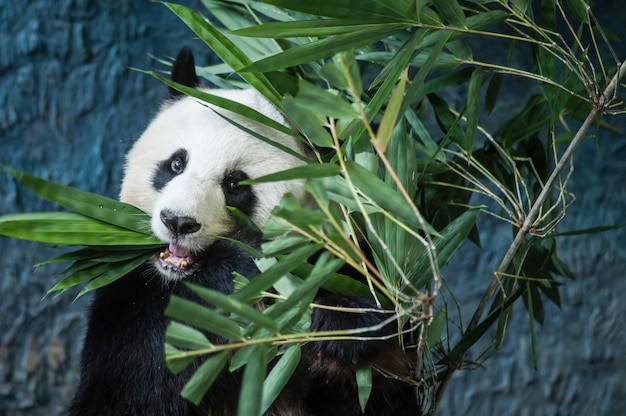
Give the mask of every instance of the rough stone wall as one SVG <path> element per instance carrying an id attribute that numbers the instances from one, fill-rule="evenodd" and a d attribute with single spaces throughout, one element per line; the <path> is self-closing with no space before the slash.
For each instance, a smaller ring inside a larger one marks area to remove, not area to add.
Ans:
<path id="1" fill-rule="evenodd" d="M 175 55 L 183 43 L 207 54 L 197 58 L 200 64 L 207 64 L 208 49 L 201 47 L 191 31 L 162 4 L 145 0 L 96 0 L 20 1 L 0 0 L 0 163 L 66 184 L 113 197 L 117 196 L 125 152 L 147 124 L 167 90 L 158 80 L 129 68 L 165 69 L 149 55 L 161 58 Z M 0 415 L 62 415 L 75 386 L 89 295 L 73 303 L 72 295 L 41 298 L 55 282 L 54 267 L 34 270 L 31 266 L 54 255 L 54 250 L 44 249 L 40 245 L 0 238 L 0 270 Z M 49 210 L 52 206 L 34 197 L 4 174 L 0 174 L 0 213 Z M 190 6 L 200 9 L 200 3 L 187 1 Z"/>
<path id="2" fill-rule="evenodd" d="M 206 51 L 163 5 L 141 0 L 96 0 L 20 1 L 0 0 L 0 163 L 60 182 L 113 197 L 117 196 L 124 153 L 155 112 L 165 88 L 153 79 L 128 68 L 161 68 L 148 54 L 160 57 L 175 54 L 182 43 L 194 46 L 196 51 Z M 516 309 L 504 348 L 480 370 L 457 373 L 446 395 L 439 414 L 496 415 L 626 415 L 626 307 L 622 294 L 626 292 L 626 231 L 619 230 L 599 234 L 561 239 L 561 255 L 578 277 L 565 285 L 562 295 L 563 310 L 548 305 L 545 325 L 538 329 L 539 370 L 533 370 L 527 320 L 523 308 Z M 40 299 L 56 281 L 51 266 L 35 271 L 31 265 L 49 258 L 55 250 L 0 237 L 0 415 L 63 415 L 76 381 L 88 296 L 73 303 L 70 295 Z M 626 145 L 623 138 L 602 133 L 598 142 L 586 141 L 577 153 L 576 171 L 571 183 L 578 200 L 568 212 L 563 225 L 573 228 L 626 223 Z M 446 275 L 465 296 L 477 297 L 502 255 L 501 246 L 510 242 L 510 230 L 499 228 L 486 231 L 482 237 L 486 250 L 480 252 L 468 245 L 467 254 L 446 269 Z M 0 213 L 48 210 L 52 207 L 21 188 L 5 174 L 0 174 Z M 622 10 L 610 1 L 595 2 L 608 26 L 619 35 Z M 208 63 L 209 56 L 199 57 L 200 63 Z M 183 2 L 197 8 L 197 2 Z"/>

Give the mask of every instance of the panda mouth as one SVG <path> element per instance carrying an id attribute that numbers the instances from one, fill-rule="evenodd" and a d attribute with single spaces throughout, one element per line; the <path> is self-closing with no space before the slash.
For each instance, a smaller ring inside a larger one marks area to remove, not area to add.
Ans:
<path id="1" fill-rule="evenodd" d="M 197 256 L 192 253 L 189 249 L 180 246 L 173 242 L 172 241 L 166 249 L 159 254 L 159 263 L 162 268 L 169 271 L 185 275 L 191 273 L 191 269 L 197 260 Z"/>

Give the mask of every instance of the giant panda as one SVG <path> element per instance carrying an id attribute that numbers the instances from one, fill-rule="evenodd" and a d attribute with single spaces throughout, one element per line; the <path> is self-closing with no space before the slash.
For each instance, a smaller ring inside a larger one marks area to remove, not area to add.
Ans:
<path id="1" fill-rule="evenodd" d="M 176 375 L 167 370 L 164 359 L 164 335 L 168 320 L 164 315 L 170 296 L 175 295 L 199 301 L 182 282 L 193 282 L 230 295 L 234 291 L 233 271 L 252 280 L 258 272 L 255 262 L 247 253 L 227 239 L 214 238 L 221 235 L 257 247 L 262 243 L 259 233 L 239 226 L 226 207 L 236 207 L 261 228 L 272 209 L 287 192 L 300 200 L 304 199 L 302 184 L 294 181 L 248 185 L 239 184 L 243 179 L 254 178 L 303 164 L 303 160 L 251 136 L 224 119 L 224 111 L 170 89 L 168 97 L 159 112 L 128 153 L 119 199 L 151 213 L 151 231 L 168 246 L 143 265 L 111 284 L 96 290 L 91 305 L 81 359 L 80 380 L 69 410 L 70 416 L 109 415 L 160 415 L 175 416 L 236 414 L 240 374 L 224 370 L 198 406 L 180 396 L 181 389 L 200 363 L 195 363 Z M 303 416 L 326 415 L 361 415 L 355 378 L 356 366 L 369 363 L 392 374 L 411 376 L 412 360 L 394 340 L 364 342 L 344 341 L 315 342 L 305 346 L 302 360 L 292 379 L 266 414 Z M 375 372 L 372 391 L 365 415 L 417 415 L 419 411 L 413 386 Z M 357 314 L 315 309 L 311 318 L 311 329 L 316 331 L 362 327 L 380 323 L 385 317 L 376 313 Z M 242 103 L 287 126 L 282 115 L 254 90 L 209 90 L 214 94 Z M 191 50 L 183 47 L 174 62 L 171 80 L 192 87 L 200 87 Z M 229 112 L 228 117 L 303 155 L 307 149 L 293 137 L 275 132 Z M 351 295 L 321 293 L 316 302 L 330 305 L 372 308 L 368 301 Z M 212 343 L 225 343 L 217 334 L 206 334 Z M 392 329 L 382 329 L 378 335 L 391 333 Z"/>

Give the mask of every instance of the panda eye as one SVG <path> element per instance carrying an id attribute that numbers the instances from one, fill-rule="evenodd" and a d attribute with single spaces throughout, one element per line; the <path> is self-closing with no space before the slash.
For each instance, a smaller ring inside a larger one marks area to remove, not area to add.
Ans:
<path id="1" fill-rule="evenodd" d="M 177 150 L 168 157 L 158 162 L 153 173 L 152 180 L 152 184 L 153 188 L 159 191 L 163 189 L 171 180 L 182 173 L 185 169 L 189 159 L 187 151 L 181 148 Z"/>
<path id="2" fill-rule="evenodd" d="M 222 184 L 224 191 L 228 193 L 233 194 L 237 193 L 249 188 L 249 186 L 244 185 L 240 185 L 239 182 L 248 178 L 245 172 L 237 170 L 229 173 L 224 177 Z"/>
<path id="3" fill-rule="evenodd" d="M 231 179 L 228 180 L 227 185 L 228 188 L 230 192 L 236 192 L 239 188 L 238 180 L 237 182 L 236 180 L 231 178 Z"/>
<path id="4" fill-rule="evenodd" d="M 226 206 L 235 208 L 249 216 L 254 212 L 257 201 L 254 191 L 251 185 L 245 184 L 241 184 L 241 182 L 249 178 L 245 172 L 240 170 L 233 170 L 225 174 L 222 180 L 221 185 L 223 192 Z"/>
<path id="5" fill-rule="evenodd" d="M 185 168 L 184 161 L 179 157 L 175 157 L 171 160 L 170 165 L 170 169 L 173 173 L 177 175 L 183 172 L 184 168 Z"/>

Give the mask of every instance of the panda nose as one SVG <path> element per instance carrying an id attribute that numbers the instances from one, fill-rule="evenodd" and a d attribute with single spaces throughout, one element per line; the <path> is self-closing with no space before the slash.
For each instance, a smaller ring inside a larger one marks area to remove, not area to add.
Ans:
<path id="1" fill-rule="evenodd" d="M 176 235 L 184 235 L 193 233 L 197 231 L 202 227 L 193 217 L 178 216 L 171 211 L 167 209 L 161 211 L 160 218 L 163 223 L 170 231 Z"/>

